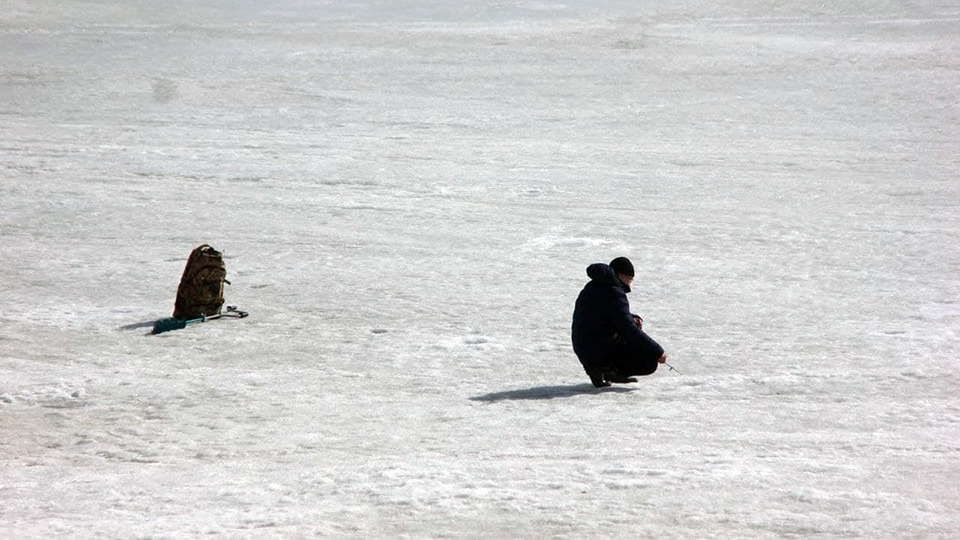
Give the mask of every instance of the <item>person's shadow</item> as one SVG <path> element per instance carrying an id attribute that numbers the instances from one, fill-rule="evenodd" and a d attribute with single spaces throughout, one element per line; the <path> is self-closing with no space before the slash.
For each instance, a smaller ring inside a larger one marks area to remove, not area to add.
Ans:
<path id="1" fill-rule="evenodd" d="M 490 393 L 468 398 L 472 401 L 487 402 L 496 402 L 510 400 L 544 400 L 570 397 L 587 394 L 597 394 L 613 392 L 618 393 L 631 393 L 635 388 L 616 386 L 597 388 L 589 384 L 577 384 L 564 386 L 543 386 Z"/>

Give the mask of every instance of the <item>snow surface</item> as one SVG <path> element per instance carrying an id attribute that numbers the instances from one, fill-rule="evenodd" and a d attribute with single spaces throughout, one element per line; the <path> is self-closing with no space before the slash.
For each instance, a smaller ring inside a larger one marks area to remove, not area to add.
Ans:
<path id="1" fill-rule="evenodd" d="M 0 538 L 141 538 L 446 537 L 450 538 L 763 537 L 957 538 L 960 527 L 960 8 L 950 2 L 637 2 L 570 0 L 309 2 L 305 0 L 4 0 L 0 20 Z M 588 264 L 630 256 L 639 270 L 631 305 L 683 375 L 662 370 L 634 384 L 598 390 L 590 386 L 569 346 L 570 315 Z M 186 256 L 201 242 L 225 251 L 230 280 L 226 301 L 252 312 L 248 319 L 216 321 L 157 336 L 146 335 L 153 320 L 169 316 Z"/>

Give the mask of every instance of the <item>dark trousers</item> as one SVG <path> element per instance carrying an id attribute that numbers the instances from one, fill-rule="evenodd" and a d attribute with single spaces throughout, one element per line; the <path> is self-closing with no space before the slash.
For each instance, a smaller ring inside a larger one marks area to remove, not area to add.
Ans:
<path id="1" fill-rule="evenodd" d="M 620 342 L 604 357 L 598 367 L 605 371 L 607 370 L 614 371 L 625 376 L 645 376 L 654 373 L 657 369 L 659 365 L 658 358 L 650 358 L 649 353 L 650 352 L 630 347 L 626 342 Z M 593 366 L 585 366 L 586 370 Z"/>

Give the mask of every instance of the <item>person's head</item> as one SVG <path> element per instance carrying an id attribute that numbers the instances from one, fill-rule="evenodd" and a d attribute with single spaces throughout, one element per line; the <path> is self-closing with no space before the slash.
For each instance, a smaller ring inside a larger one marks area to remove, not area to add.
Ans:
<path id="1" fill-rule="evenodd" d="M 617 257 L 611 261 L 609 265 L 616 273 L 619 280 L 627 286 L 631 285 L 635 275 L 634 268 L 630 260 L 625 257 Z"/>

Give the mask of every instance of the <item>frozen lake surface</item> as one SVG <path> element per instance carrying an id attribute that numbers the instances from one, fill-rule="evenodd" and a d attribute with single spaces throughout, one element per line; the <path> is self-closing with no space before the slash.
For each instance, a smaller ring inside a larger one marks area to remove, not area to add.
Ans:
<path id="1" fill-rule="evenodd" d="M 428 1 L 320 3 L 301 1 L 97 1 L 5 0 L 0 18 L 0 538 L 367 537 L 531 538 L 636 537 L 773 537 L 956 538 L 960 520 L 960 9 L 943 2 L 711 2 L 515 1 L 499 3 Z M 588 264 L 629 256 L 639 270 L 630 303 L 683 375 L 662 370 L 636 384 L 594 390 L 569 346 L 570 316 Z M 251 312 L 248 319 L 214 321 L 158 336 L 147 335 L 151 321 L 170 315 L 186 256 L 201 242 L 225 251 L 229 302 Z"/>

